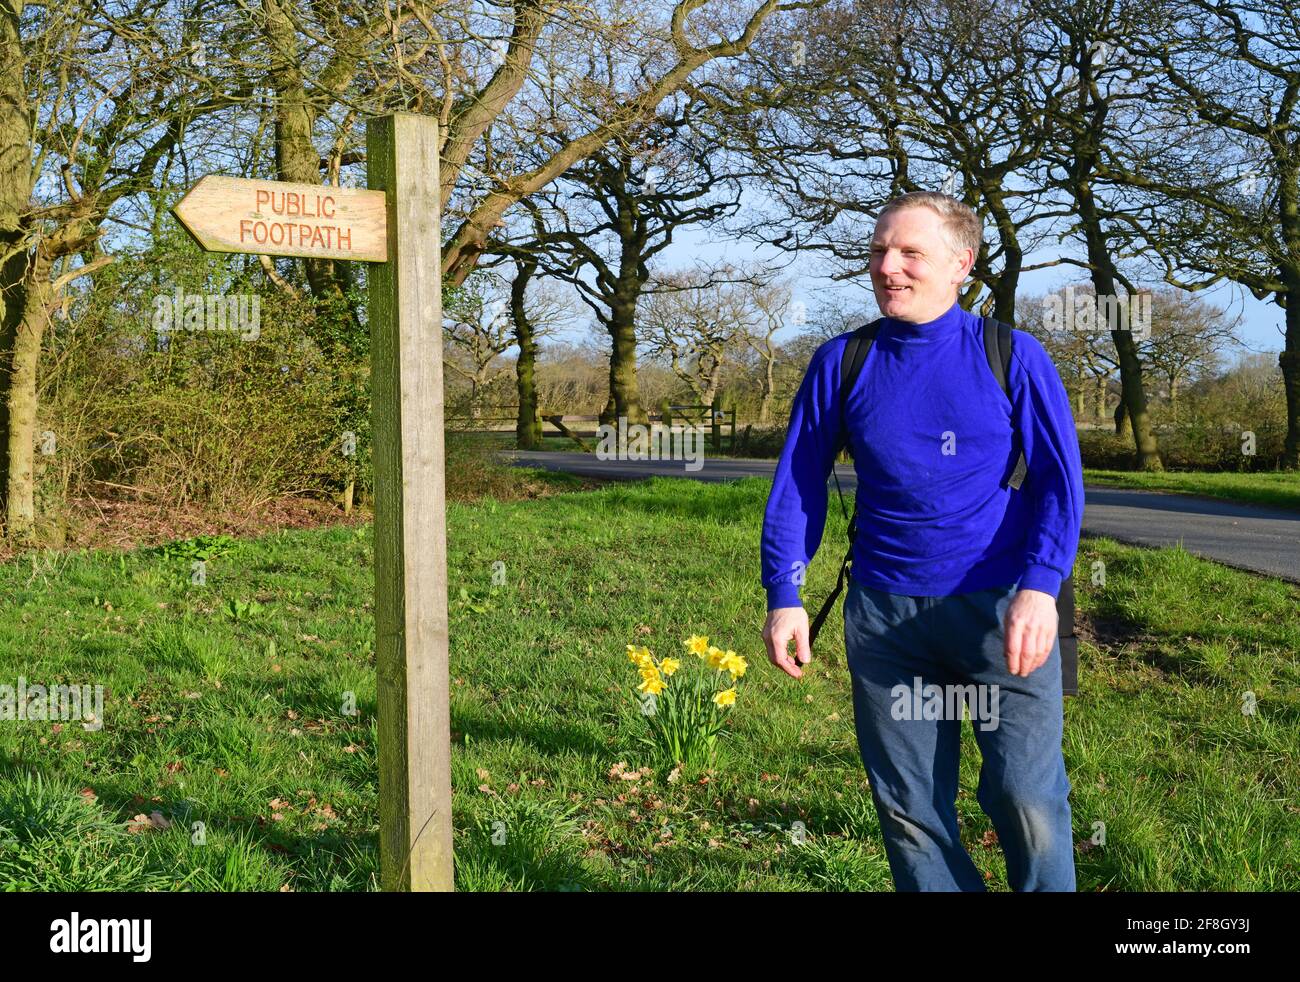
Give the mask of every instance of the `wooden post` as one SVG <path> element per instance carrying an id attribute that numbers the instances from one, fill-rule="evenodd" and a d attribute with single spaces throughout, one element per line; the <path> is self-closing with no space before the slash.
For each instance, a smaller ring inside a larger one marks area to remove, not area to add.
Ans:
<path id="1" fill-rule="evenodd" d="M 437 124 L 433 117 L 402 113 L 370 120 L 367 125 L 367 186 L 386 192 L 388 261 L 369 269 L 375 508 L 375 583 L 381 887 L 386 890 L 453 890 L 444 446 L 438 149 Z"/>
<path id="2" fill-rule="evenodd" d="M 720 405 L 720 396 L 715 393 L 710 408 L 710 415 L 712 427 L 711 440 L 714 453 L 716 454 L 720 453 L 721 441 L 721 425 L 719 417 Z"/>

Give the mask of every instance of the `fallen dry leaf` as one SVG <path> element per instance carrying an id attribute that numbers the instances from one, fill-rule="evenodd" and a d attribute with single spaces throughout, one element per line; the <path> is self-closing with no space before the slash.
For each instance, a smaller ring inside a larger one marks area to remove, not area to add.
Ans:
<path id="1" fill-rule="evenodd" d="M 153 811 L 149 815 L 137 814 L 127 825 L 127 832 L 132 833 L 144 832 L 154 829 L 166 829 L 172 824 L 160 811 Z"/>

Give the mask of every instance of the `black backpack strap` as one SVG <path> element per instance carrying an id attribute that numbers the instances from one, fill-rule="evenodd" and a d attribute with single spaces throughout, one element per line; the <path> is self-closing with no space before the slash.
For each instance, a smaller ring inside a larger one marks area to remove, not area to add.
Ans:
<path id="1" fill-rule="evenodd" d="M 840 436 L 837 446 L 836 455 L 848 445 L 846 405 L 848 395 L 854 386 L 883 319 L 878 319 L 856 329 L 850 337 L 842 354 L 838 398 L 840 426 Z"/>
<path id="2" fill-rule="evenodd" d="M 986 355 L 990 368 L 1002 389 L 1010 399 L 1009 382 L 1010 362 L 1012 350 L 1012 341 L 1011 326 L 988 317 L 983 317 L 983 338 Z M 1019 451 L 1015 466 L 1005 482 L 1008 487 L 1018 490 L 1021 486 L 1027 473 L 1027 462 L 1021 446 L 1020 434 L 1017 430 L 1013 435 L 1013 451 Z"/>
<path id="3" fill-rule="evenodd" d="M 809 644 L 810 652 L 823 625 L 829 615 L 842 591 L 851 565 L 853 545 L 853 541 L 856 536 L 855 521 L 856 517 L 856 503 L 854 515 L 849 521 L 849 548 L 841 564 L 835 588 L 829 595 L 811 623 L 809 633 Z"/>
<path id="4" fill-rule="evenodd" d="M 843 590 L 851 563 L 853 546 L 856 536 L 857 494 L 852 515 L 848 515 L 834 465 L 834 458 L 849 445 L 847 430 L 847 398 L 858 378 L 883 319 L 878 319 L 856 329 L 846 343 L 841 359 L 838 404 L 840 432 L 832 460 L 831 472 L 836 484 L 842 510 L 848 519 L 849 548 L 841 564 L 836 586 L 826 600 L 810 625 L 809 640 L 810 650 L 836 601 Z"/>
<path id="5" fill-rule="evenodd" d="M 1075 632 L 1075 603 L 1072 573 L 1063 578 L 1057 597 L 1058 637 L 1061 658 L 1063 695 L 1078 696 L 1078 641 Z M 1012 336 L 1010 325 L 983 317 L 984 344 L 990 367 L 1002 388 L 1010 399 L 1009 382 Z M 1027 464 L 1022 448 L 1014 469 L 1006 484 L 1013 489 L 1020 489 L 1027 472 Z M 1018 431 L 1013 437 L 1016 448 L 1022 445 Z"/>

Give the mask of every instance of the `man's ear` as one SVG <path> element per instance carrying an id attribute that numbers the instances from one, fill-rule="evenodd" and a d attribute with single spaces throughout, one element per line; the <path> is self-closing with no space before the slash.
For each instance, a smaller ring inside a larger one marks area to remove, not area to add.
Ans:
<path id="1" fill-rule="evenodd" d="M 975 259 L 975 252 L 968 247 L 954 254 L 961 257 L 962 266 L 960 268 L 960 275 L 956 282 L 959 287 L 970 274 L 973 268 Z"/>

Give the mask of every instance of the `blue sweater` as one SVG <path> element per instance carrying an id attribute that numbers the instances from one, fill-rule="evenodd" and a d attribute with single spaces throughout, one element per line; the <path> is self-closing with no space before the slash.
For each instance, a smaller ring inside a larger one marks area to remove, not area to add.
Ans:
<path id="1" fill-rule="evenodd" d="M 859 484 L 857 534 L 853 547 L 852 579 L 877 590 L 917 596 L 941 596 L 1013 585 L 1057 595 L 1063 578 L 1073 569 L 1084 505 L 1080 451 L 1067 393 L 1047 352 L 1033 335 L 1015 330 L 1009 376 L 1010 402 L 991 371 L 983 348 L 981 319 L 955 304 L 935 321 L 917 324 L 885 318 L 845 406 L 848 436 Z M 841 427 L 838 400 L 841 358 L 850 333 L 826 341 L 814 354 L 794 401 L 787 435 L 765 511 L 761 548 L 761 579 L 771 608 L 800 606 L 799 586 L 823 536 L 833 455 Z M 1022 438 L 1028 472 L 1020 491 L 1000 485 L 1012 466 L 1013 421 Z"/>

